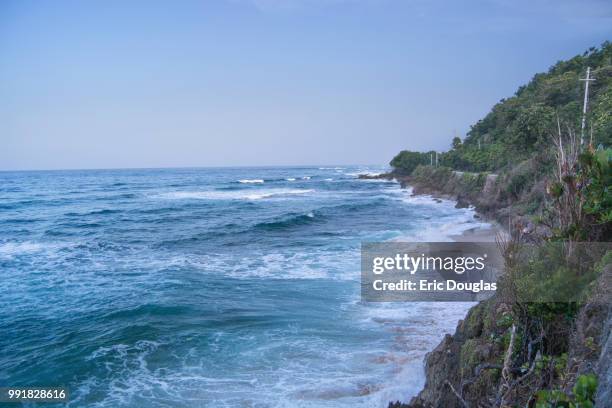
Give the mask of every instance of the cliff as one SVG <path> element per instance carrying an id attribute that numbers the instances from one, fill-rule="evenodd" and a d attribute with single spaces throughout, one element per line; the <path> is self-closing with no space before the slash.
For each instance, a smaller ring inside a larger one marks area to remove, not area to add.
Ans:
<path id="1" fill-rule="evenodd" d="M 557 390 L 572 398 L 579 377 L 595 373 L 600 382 L 595 400 L 596 406 L 607 406 L 611 400 L 612 358 L 612 342 L 610 334 L 612 315 L 610 306 L 612 265 L 608 263 L 587 302 L 581 305 L 570 304 L 551 308 L 544 304 L 540 309 L 525 314 L 516 301 L 501 293 L 473 307 L 464 320 L 459 323 L 454 334 L 447 336 L 425 359 L 425 371 L 426 381 L 424 389 L 408 403 L 390 403 L 389 408 L 524 406 L 534 403 L 537 390 Z M 542 228 L 528 224 L 528 217 L 521 214 L 526 202 L 544 191 L 533 191 L 512 200 L 500 199 L 511 176 L 481 175 L 430 167 L 416 169 L 412 176 L 385 175 L 399 179 L 403 186 L 412 186 L 414 194 L 429 194 L 457 199 L 457 206 L 473 205 L 486 216 L 514 227 L 518 224 L 524 233 L 542 236 Z M 503 378 L 502 372 L 511 342 L 515 350 L 510 354 L 533 354 L 538 347 L 543 355 L 537 363 L 529 355 L 525 360 L 533 366 L 538 366 L 529 373 L 529 366 L 521 367 L 510 365 L 509 380 Z M 526 327 L 543 318 L 547 319 L 546 328 L 537 340 L 516 344 L 511 331 L 515 330 L 523 337 L 529 331 Z M 518 381 L 506 396 L 502 390 L 509 381 Z"/>
<path id="2" fill-rule="evenodd" d="M 496 295 L 472 308 L 453 335 L 448 335 L 425 359 L 426 385 L 412 401 L 390 403 L 390 408 L 534 406 L 540 408 L 562 406 L 581 407 L 612 406 L 612 351 L 610 306 L 612 273 L 612 158 L 612 44 L 606 41 L 600 48 L 592 48 L 583 54 L 555 64 L 545 73 L 537 74 L 511 97 L 499 101 L 484 118 L 473 125 L 464 140 L 454 137 L 449 151 L 440 153 L 403 150 L 391 160 L 392 172 L 378 177 L 398 180 L 405 187 L 412 187 L 414 194 L 427 194 L 455 199 L 458 207 L 474 206 L 480 215 L 496 221 L 508 229 L 509 235 L 501 243 L 507 265 Z M 582 144 L 579 128 L 583 90 L 579 80 L 588 67 L 598 77 L 591 96 L 587 119 L 589 138 Z M 546 295 L 558 295 L 569 290 L 571 298 L 557 297 L 547 300 Z M 584 263 L 580 255 L 597 255 Z M 436 166 L 431 165 L 435 154 Z"/>
<path id="3" fill-rule="evenodd" d="M 579 377 L 595 374 L 599 384 L 594 401 L 596 407 L 608 407 L 611 400 L 611 370 L 610 328 L 612 317 L 610 305 L 606 301 L 594 300 L 581 307 L 574 322 L 567 330 L 567 344 L 564 352 L 554 359 L 542 359 L 542 364 L 531 372 L 529 368 L 512 369 L 509 375 L 516 383 L 510 393 L 504 397 L 505 383 L 502 373 L 508 350 L 512 323 L 512 306 L 495 297 L 472 308 L 465 319 L 460 321 L 453 335 L 447 335 L 437 347 L 425 357 L 426 382 L 423 390 L 408 403 L 395 402 L 389 404 L 389 408 L 470 407 L 531 406 L 535 403 L 534 389 L 557 389 L 572 398 Z M 608 277 L 612 271 L 607 270 Z M 610 293 L 608 289 L 607 294 L 609 300 Z M 540 405 L 544 407 L 553 405 Z"/>
<path id="4" fill-rule="evenodd" d="M 612 316 L 609 300 L 611 296 L 612 265 L 608 260 L 587 301 L 581 304 L 576 303 L 529 306 L 518 302 L 502 289 L 498 294 L 472 308 L 464 320 L 460 321 L 453 335 L 448 335 L 425 359 L 425 388 L 409 402 L 390 403 L 389 408 L 534 406 L 539 392 L 559 392 L 559 401 L 574 400 L 578 381 L 595 378 L 599 385 L 587 398 L 598 406 L 607 406 L 612 400 L 611 388 L 612 370 L 611 366 L 612 346 L 610 331 Z M 398 179 L 404 187 L 412 186 L 414 194 L 427 194 L 457 199 L 457 206 L 472 205 L 485 216 L 509 226 L 515 235 L 541 237 L 552 234 L 549 229 L 533 224 L 525 213 L 526 208 L 536 203 L 540 212 L 545 201 L 544 180 L 536 181 L 531 189 L 520 194 L 508 197 L 513 177 L 529 167 L 529 163 L 523 163 L 510 174 L 501 175 L 458 172 L 447 168 L 417 167 L 410 176 L 388 174 L 382 177 Z M 533 335 L 533 324 L 539 324 L 542 332 Z"/>

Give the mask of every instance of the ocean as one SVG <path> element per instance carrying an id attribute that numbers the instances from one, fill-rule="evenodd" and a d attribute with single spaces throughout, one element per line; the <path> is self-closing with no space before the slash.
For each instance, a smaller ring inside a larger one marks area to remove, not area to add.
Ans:
<path id="1" fill-rule="evenodd" d="M 319 167 L 213 168 L 0 172 L 0 386 L 68 386 L 71 407 L 385 407 L 390 400 L 406 399 L 417 393 L 424 383 L 423 356 L 453 329 L 471 305 L 466 303 L 367 303 L 360 300 L 360 243 L 370 241 L 448 241 L 450 235 L 482 224 L 471 209 L 456 209 L 453 202 L 422 196 L 414 197 L 394 181 L 357 179 L 357 174 L 386 170 L 375 166 L 333 166 Z"/>

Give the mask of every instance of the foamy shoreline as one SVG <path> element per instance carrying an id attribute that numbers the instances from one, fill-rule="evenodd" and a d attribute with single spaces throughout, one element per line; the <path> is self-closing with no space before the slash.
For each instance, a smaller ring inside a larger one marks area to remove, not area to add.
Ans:
<path id="1" fill-rule="evenodd" d="M 478 225 L 472 226 L 458 233 L 449 234 L 445 237 L 456 242 L 496 242 L 501 237 L 507 237 L 508 233 L 500 224 L 493 220 L 488 220 L 481 214 L 474 212 L 483 221 Z M 438 327 L 446 333 L 452 334 L 459 323 L 466 318 L 469 311 L 478 303 L 466 302 L 457 302 L 449 305 L 454 312 L 464 308 L 464 313 L 446 314 L 446 324 L 440 325 L 447 328 Z M 409 376 L 404 378 L 404 387 L 411 390 L 401 398 L 397 398 L 392 401 L 388 401 L 390 404 L 396 400 L 400 400 L 406 403 L 412 398 L 418 395 L 425 385 L 425 359 L 427 354 L 424 354 L 420 366 L 422 378 L 417 380 Z M 413 194 L 415 196 L 428 196 L 439 202 L 442 200 L 447 200 L 456 203 L 457 201 L 454 197 L 448 196 L 424 194 Z M 438 346 L 439 340 L 430 345 L 427 353 L 432 351 Z M 410 185 L 406 185 L 401 188 L 412 188 Z M 461 226 L 459 221 L 456 226 Z"/>

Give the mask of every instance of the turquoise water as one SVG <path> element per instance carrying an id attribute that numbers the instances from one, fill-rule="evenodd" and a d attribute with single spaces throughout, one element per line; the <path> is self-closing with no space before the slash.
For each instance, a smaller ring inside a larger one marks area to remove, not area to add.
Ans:
<path id="1" fill-rule="evenodd" d="M 369 304 L 359 301 L 359 250 L 361 241 L 402 240 L 448 240 L 448 235 L 478 225 L 470 209 L 455 209 L 452 202 L 439 203 L 427 197 L 412 197 L 395 182 L 357 180 L 356 173 L 383 169 L 354 166 L 321 168 L 317 167 L 19 172 L 0 172 L 0 386 L 69 386 L 71 407 L 384 407 L 390 399 L 409 398 L 423 385 L 422 358 L 462 318 L 468 304 Z"/>

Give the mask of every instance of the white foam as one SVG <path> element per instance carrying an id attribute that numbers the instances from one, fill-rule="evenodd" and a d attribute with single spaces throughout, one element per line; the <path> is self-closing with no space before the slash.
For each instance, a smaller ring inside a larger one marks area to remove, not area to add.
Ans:
<path id="1" fill-rule="evenodd" d="M 247 184 L 251 184 L 255 183 L 259 184 L 264 183 L 264 180 L 262 179 L 242 179 L 237 181 L 240 183 Z"/>
<path id="2" fill-rule="evenodd" d="M 27 253 L 37 252 L 43 249 L 42 245 L 37 243 L 27 241 L 25 242 L 7 242 L 0 245 L 0 254 L 9 256 Z"/>
<path id="3" fill-rule="evenodd" d="M 345 174 L 352 176 L 357 177 L 361 175 L 370 176 L 372 177 L 384 174 L 384 172 L 371 171 L 367 170 L 364 170 L 360 171 L 347 173 Z"/>
<path id="4" fill-rule="evenodd" d="M 463 318 L 469 309 L 475 303 L 467 302 L 421 302 L 397 303 L 392 302 L 375 304 L 369 303 L 358 303 L 362 317 L 361 323 L 364 328 L 372 327 L 392 333 L 395 341 L 394 346 L 378 354 L 376 363 L 393 366 L 393 374 L 387 377 L 382 388 L 374 397 L 378 402 L 375 406 L 386 406 L 388 402 L 397 400 L 408 401 L 421 390 L 424 384 L 423 367 L 423 361 L 425 356 L 443 337 L 447 333 L 453 333 L 458 321 Z"/>
<path id="5" fill-rule="evenodd" d="M 286 181 L 294 181 L 297 179 L 293 178 L 286 178 Z"/>
<path id="6" fill-rule="evenodd" d="M 254 191 L 252 190 L 246 191 L 180 191 L 163 193 L 155 195 L 154 198 L 171 199 L 186 199 L 209 200 L 256 200 L 295 195 L 301 195 L 311 193 L 315 191 L 311 189 L 270 189 Z"/>
<path id="7" fill-rule="evenodd" d="M 16 256 L 32 254 L 47 251 L 53 251 L 65 246 L 61 244 L 44 243 L 38 243 L 30 241 L 26 241 L 22 242 L 7 242 L 0 244 L 0 259 L 11 259 Z"/>
<path id="8" fill-rule="evenodd" d="M 360 179 L 360 182 L 379 183 L 397 183 L 397 180 L 395 179 L 378 178 L 376 179 Z"/>
<path id="9" fill-rule="evenodd" d="M 456 202 L 452 200 L 438 198 L 428 195 L 413 195 L 413 188 L 409 187 L 405 189 L 387 190 L 390 194 L 408 205 L 417 206 L 422 207 L 426 212 L 428 207 L 435 211 L 435 216 L 431 218 L 422 219 L 409 234 L 394 238 L 393 241 L 423 242 L 446 242 L 453 241 L 452 237 L 461 234 L 465 231 L 474 228 L 490 228 L 491 224 L 486 222 L 480 221 L 474 217 L 476 213 L 473 207 L 459 209 L 455 208 Z"/>
<path id="10" fill-rule="evenodd" d="M 312 178 L 309 176 L 305 176 L 301 178 L 304 180 L 309 180 Z"/>
<path id="11" fill-rule="evenodd" d="M 224 270 L 227 275 L 233 278 L 242 279 L 262 278 L 269 279 L 295 279 L 306 280 L 313 279 L 350 280 L 354 281 L 359 279 L 359 253 L 355 250 L 348 250 L 341 253 L 336 253 L 323 251 L 312 253 L 287 253 L 281 252 L 267 253 L 249 257 L 217 257 L 209 255 L 202 257 L 193 257 L 186 261 L 191 266 L 205 271 L 212 270 Z M 311 213 L 306 215 L 311 218 Z"/>

